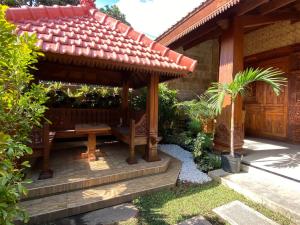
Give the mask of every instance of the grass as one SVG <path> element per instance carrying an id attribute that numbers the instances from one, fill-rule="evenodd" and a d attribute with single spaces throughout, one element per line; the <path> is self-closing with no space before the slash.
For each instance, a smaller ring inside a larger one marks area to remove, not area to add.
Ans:
<path id="1" fill-rule="evenodd" d="M 239 200 L 280 224 L 284 225 L 293 224 L 291 220 L 280 214 L 272 211 L 260 204 L 255 203 L 247 199 L 243 196 L 228 188 L 216 182 L 211 182 L 203 185 L 185 185 L 181 184 L 171 190 L 165 190 L 152 194 L 147 195 L 134 200 L 134 204 L 139 208 L 139 217 L 120 223 L 123 225 L 134 225 L 138 224 L 147 225 L 158 225 L 175 224 L 194 216 L 201 215 L 203 216 L 213 224 L 219 225 L 226 224 L 211 210 L 217 207 L 235 200 Z"/>

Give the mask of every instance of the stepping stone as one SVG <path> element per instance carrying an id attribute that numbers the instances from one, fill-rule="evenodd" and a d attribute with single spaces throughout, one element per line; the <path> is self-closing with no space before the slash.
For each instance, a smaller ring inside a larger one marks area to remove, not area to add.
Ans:
<path id="1" fill-rule="evenodd" d="M 49 223 L 43 225 L 103 225 L 114 224 L 121 221 L 125 221 L 136 217 L 138 213 L 138 209 L 132 204 L 126 203 L 127 204 L 122 204 L 115 206 L 102 209 L 82 214 L 57 220 Z"/>
<path id="2" fill-rule="evenodd" d="M 211 223 L 206 220 L 203 216 L 198 216 L 191 218 L 180 223 L 177 225 L 211 225 Z"/>
<path id="3" fill-rule="evenodd" d="M 234 201 L 227 204 L 214 209 L 212 210 L 222 218 L 227 221 L 232 225 L 279 225 L 270 219 L 239 201 Z"/>

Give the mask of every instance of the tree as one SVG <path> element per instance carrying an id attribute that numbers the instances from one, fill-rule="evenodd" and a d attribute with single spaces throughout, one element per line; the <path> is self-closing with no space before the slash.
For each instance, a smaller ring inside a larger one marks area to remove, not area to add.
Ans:
<path id="1" fill-rule="evenodd" d="M 105 8 L 100 8 L 100 11 L 120 21 L 130 26 L 131 26 L 129 22 L 126 19 L 126 18 L 125 14 L 122 13 L 117 5 L 114 5 L 110 6 L 106 5 L 106 6 L 103 7 Z"/>
<path id="2" fill-rule="evenodd" d="M 234 117 L 235 101 L 239 95 L 243 96 L 246 94 L 250 84 L 259 81 L 264 82 L 272 87 L 272 89 L 276 95 L 279 95 L 282 87 L 286 81 L 286 78 L 282 77 L 283 73 L 279 70 L 271 68 L 266 69 L 262 69 L 258 68 L 257 69 L 249 68 L 244 71 L 237 73 L 234 79 L 231 83 L 221 83 L 215 82 L 208 88 L 207 92 L 210 96 L 209 101 L 217 115 L 221 113 L 225 97 L 225 96 L 229 96 L 231 99 L 231 109 L 230 132 L 230 155 L 234 158 Z"/>
<path id="3" fill-rule="evenodd" d="M 16 27 L 5 20 L 6 6 L 0 5 L 0 225 L 12 225 L 15 219 L 26 220 L 26 214 L 18 205 L 21 196 L 26 194 L 26 190 L 23 185 L 24 183 L 24 169 L 29 167 L 29 163 L 21 158 L 33 151 L 28 147 L 30 132 L 34 126 L 40 126 L 40 121 L 46 109 L 44 105 L 47 99 L 45 89 L 41 85 L 33 83 L 33 77 L 29 72 L 35 69 L 34 65 L 40 55 L 36 46 L 37 39 L 35 35 L 29 35 L 28 33 L 18 36 L 15 32 Z"/>
<path id="4" fill-rule="evenodd" d="M 81 2 L 78 0 L 0 0 L 0 4 L 9 5 L 7 6 L 15 7 L 19 7 L 23 5 L 33 6 L 44 5 L 50 6 L 53 5 L 66 5 L 68 4 L 73 5 L 77 5 Z"/>
<path id="5" fill-rule="evenodd" d="M 5 5 L 7 5 L 11 7 L 19 7 L 23 5 L 24 5 L 28 4 L 26 2 L 28 1 L 22 0 L 0 0 L 0 4 Z"/>

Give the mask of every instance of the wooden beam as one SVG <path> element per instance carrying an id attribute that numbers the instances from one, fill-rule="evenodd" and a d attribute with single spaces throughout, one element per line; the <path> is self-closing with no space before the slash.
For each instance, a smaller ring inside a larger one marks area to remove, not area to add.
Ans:
<path id="1" fill-rule="evenodd" d="M 229 25 L 229 20 L 227 19 L 223 19 L 221 20 L 220 20 L 216 22 L 221 29 L 224 30 L 228 29 Z"/>
<path id="2" fill-rule="evenodd" d="M 275 13 L 277 14 L 258 16 L 260 15 L 243 16 L 240 18 L 242 22 L 242 24 L 244 28 L 248 28 L 265 25 L 274 23 L 280 21 L 288 20 L 295 21 L 300 20 L 300 16 L 299 14 L 283 13 Z"/>
<path id="3" fill-rule="evenodd" d="M 269 0 L 250 0 L 246 1 L 238 6 L 237 15 L 238 16 L 244 15 L 249 12 L 264 4 L 269 2 Z"/>
<path id="4" fill-rule="evenodd" d="M 58 81 L 76 83 L 82 83 L 100 85 L 111 86 L 115 86 L 122 87 L 124 77 L 126 74 L 117 71 L 103 70 L 96 68 L 87 67 L 83 66 L 69 65 L 49 62 L 47 61 L 42 61 L 37 64 L 38 70 L 34 74 L 39 80 L 43 80 Z"/>
<path id="5" fill-rule="evenodd" d="M 271 2 L 267 4 L 260 7 L 259 10 L 262 15 L 265 15 L 270 13 L 287 5 L 296 1 L 297 0 L 272 0 Z"/>

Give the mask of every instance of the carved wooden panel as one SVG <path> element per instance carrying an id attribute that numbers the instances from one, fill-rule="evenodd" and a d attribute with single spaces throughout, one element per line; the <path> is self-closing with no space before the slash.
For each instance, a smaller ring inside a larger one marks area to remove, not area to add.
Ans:
<path id="1" fill-rule="evenodd" d="M 257 82 L 256 84 L 251 87 L 256 90 L 251 90 L 252 96 L 246 98 L 245 105 L 246 114 L 245 121 L 246 134 L 249 134 L 262 137 L 266 137 L 282 139 L 286 139 L 288 135 L 288 94 L 288 85 L 282 89 L 282 93 L 277 97 L 269 85 L 261 82 Z M 288 76 L 288 71 L 289 59 L 290 58 L 286 57 L 279 58 L 265 61 L 263 61 L 251 66 L 255 67 L 266 68 L 272 67 L 277 68 L 285 72 L 285 76 Z"/>
<path id="2" fill-rule="evenodd" d="M 297 71 L 291 71 L 291 76 L 289 82 L 290 87 L 289 104 L 289 109 L 288 118 L 289 128 L 288 130 L 290 138 L 293 142 L 300 142 L 300 70 L 295 70 Z M 299 59 L 294 57 L 293 63 L 295 66 L 295 59 Z M 300 64 L 300 59 L 297 63 Z"/>
<path id="3" fill-rule="evenodd" d="M 47 119 L 51 121 L 51 129 L 56 131 L 63 130 L 74 129 L 76 124 L 83 123 L 104 123 L 110 125 L 116 125 L 119 123 L 121 115 L 121 111 L 119 108 L 103 109 L 86 109 L 64 108 L 50 108 L 46 114 Z"/>

